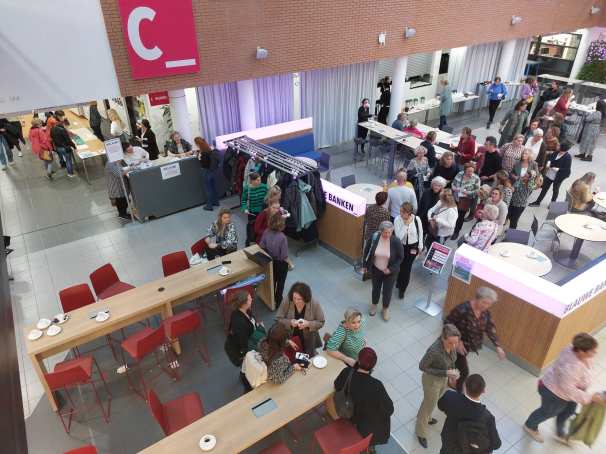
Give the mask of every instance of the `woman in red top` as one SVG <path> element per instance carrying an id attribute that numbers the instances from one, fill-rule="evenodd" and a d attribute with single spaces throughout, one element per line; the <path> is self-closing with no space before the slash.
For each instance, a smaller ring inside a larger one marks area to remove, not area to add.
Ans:
<path id="1" fill-rule="evenodd" d="M 569 88 L 566 88 L 562 94 L 557 101 L 554 107 L 554 111 L 561 114 L 565 117 L 567 113 L 572 96 L 573 91 Z"/>
<path id="2" fill-rule="evenodd" d="M 410 119 L 409 124 L 406 128 L 404 128 L 403 132 L 413 135 L 418 138 L 423 139 L 425 137 L 424 133 L 417 128 L 417 121 L 415 120 L 411 120 Z"/>
<path id="3" fill-rule="evenodd" d="M 254 228 L 256 243 L 259 244 L 262 236 L 265 231 L 268 227 L 268 221 L 271 215 L 280 211 L 280 198 L 270 198 L 268 201 L 268 206 L 266 209 L 262 210 L 256 218 Z"/>
<path id="4" fill-rule="evenodd" d="M 31 145 L 32 152 L 40 159 L 42 160 L 46 173 L 47 178 L 52 180 L 52 165 L 53 161 L 52 144 L 40 118 L 35 118 L 31 121 L 32 125 L 29 134 L 29 138 Z"/>
<path id="5" fill-rule="evenodd" d="M 459 142 L 456 146 L 452 145 L 451 144 L 451 148 L 457 153 L 459 160 L 459 164 L 462 165 L 475 159 L 476 151 L 475 137 L 472 134 L 472 130 L 468 127 L 464 127 L 461 131 Z"/>

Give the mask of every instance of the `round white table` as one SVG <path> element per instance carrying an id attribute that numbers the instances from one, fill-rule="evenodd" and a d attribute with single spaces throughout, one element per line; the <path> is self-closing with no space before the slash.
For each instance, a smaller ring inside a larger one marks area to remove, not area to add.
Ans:
<path id="1" fill-rule="evenodd" d="M 555 224 L 559 229 L 575 238 L 573 247 L 571 251 L 560 250 L 555 258 L 557 262 L 565 266 L 573 269 L 577 267 L 577 262 L 583 242 L 587 241 L 602 242 L 606 241 L 606 222 L 590 216 L 581 214 L 572 214 L 571 213 L 558 216 L 555 220 Z"/>
<path id="2" fill-rule="evenodd" d="M 350 185 L 346 188 L 347 190 L 365 198 L 368 205 L 375 204 L 375 197 L 377 193 L 382 191 L 382 187 L 377 185 L 364 183 Z"/>
<path id="3" fill-rule="evenodd" d="M 544 253 L 530 246 L 518 243 L 508 242 L 499 242 L 491 246 L 486 253 L 537 276 L 542 276 L 548 274 L 552 268 L 552 262 Z"/>
<path id="4" fill-rule="evenodd" d="M 598 193 L 593 196 L 593 200 L 595 204 L 603 208 L 606 208 L 606 192 L 602 192 Z"/>
<path id="5" fill-rule="evenodd" d="M 307 157 L 297 157 L 295 158 L 309 165 L 314 168 L 316 168 L 318 167 L 318 163 L 314 159 Z"/>

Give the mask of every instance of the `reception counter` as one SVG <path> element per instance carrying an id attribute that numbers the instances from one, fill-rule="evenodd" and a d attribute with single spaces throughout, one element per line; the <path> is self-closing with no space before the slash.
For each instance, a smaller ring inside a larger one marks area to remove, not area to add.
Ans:
<path id="1" fill-rule="evenodd" d="M 498 292 L 498 301 L 491 310 L 501 344 L 512 361 L 537 375 L 555 360 L 560 351 L 571 342 L 573 336 L 580 332 L 592 333 L 606 325 L 606 256 L 601 257 L 559 283 L 553 283 L 524 271 L 476 249 L 463 245 L 458 249 L 453 262 L 453 274 L 450 278 L 443 313 L 445 317 L 454 306 L 473 298 L 477 287 L 489 286 Z"/>

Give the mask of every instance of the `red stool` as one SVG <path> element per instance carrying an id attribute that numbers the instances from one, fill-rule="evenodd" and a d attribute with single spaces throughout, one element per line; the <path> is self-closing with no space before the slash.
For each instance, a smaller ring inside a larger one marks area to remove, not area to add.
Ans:
<path id="1" fill-rule="evenodd" d="M 226 289 L 223 300 L 223 304 L 220 305 L 221 313 L 223 317 L 224 325 L 224 331 L 226 335 L 228 334 L 231 315 L 233 309 L 230 304 L 230 297 L 235 293 L 240 291 L 244 291 L 248 292 L 251 296 L 254 303 L 255 295 L 255 291 L 253 285 L 242 286 L 244 287 L 234 288 L 230 288 Z"/>
<path id="2" fill-rule="evenodd" d="M 77 309 L 91 304 L 96 302 L 95 298 L 87 283 L 72 286 L 62 290 L 59 293 L 59 297 L 62 307 L 64 313 L 67 313 Z M 107 344 L 111 350 L 113 356 L 116 361 L 118 360 L 113 343 L 113 340 L 110 335 L 106 335 Z M 81 353 L 78 347 L 74 347 L 73 349 L 75 356 L 80 356 Z"/>
<path id="3" fill-rule="evenodd" d="M 323 427 L 314 433 L 314 437 L 324 454 L 357 454 L 368 451 L 372 437 L 372 433 L 363 439 L 353 424 L 347 420 L 339 419 Z"/>
<path id="4" fill-rule="evenodd" d="M 64 454 L 97 454 L 97 452 L 96 448 L 92 445 L 88 445 L 88 446 L 81 447 L 76 449 L 65 452 Z"/>
<path id="5" fill-rule="evenodd" d="M 162 264 L 164 276 L 167 277 L 190 268 L 189 261 L 185 252 L 183 251 L 180 251 L 172 253 L 163 256 L 161 260 L 162 260 Z"/>
<path id="6" fill-rule="evenodd" d="M 99 268 L 89 275 L 90 279 L 98 299 L 102 300 L 134 288 L 134 286 L 124 282 L 120 281 L 116 272 L 112 265 L 108 263 Z"/>
<path id="7" fill-rule="evenodd" d="M 154 329 L 147 327 L 126 338 L 121 344 L 122 348 L 122 356 L 124 364 L 127 364 L 124 355 L 125 350 L 135 362 L 134 366 L 138 368 L 140 373 L 141 391 L 138 391 L 131 378 L 128 365 L 126 371 L 129 387 L 145 400 L 147 399 L 147 389 L 144 377 L 144 373 L 140 366 L 141 361 L 150 354 L 153 353 L 157 366 L 170 377 L 176 380 L 179 378 L 177 373 L 170 370 L 162 366 L 159 359 L 157 350 L 163 345 L 165 345 L 165 337 L 163 325 L 158 328 Z M 164 351 L 165 358 L 169 366 L 175 362 L 171 355 L 171 349 L 167 347 Z"/>
<path id="8" fill-rule="evenodd" d="M 109 423 L 110 410 L 112 397 L 107 387 L 105 380 L 97 363 L 93 356 L 85 356 L 61 362 L 55 365 L 53 372 L 44 374 L 46 381 L 51 391 L 64 390 L 71 407 L 67 413 L 62 413 L 59 409 L 58 414 L 66 432 L 70 433 L 72 418 L 75 411 L 75 405 L 71 397 L 69 390 L 80 385 L 90 384 L 95 394 L 95 400 L 101 409 L 105 422 Z M 93 372 L 93 364 L 96 368 L 99 376 L 103 384 L 108 397 L 107 414 L 102 403 L 96 386 L 92 378 Z M 64 415 L 69 415 L 69 419 L 66 426 Z"/>
<path id="9" fill-rule="evenodd" d="M 262 451 L 260 454 L 292 454 L 289 448 L 282 442 L 279 442 Z"/>
<path id="10" fill-rule="evenodd" d="M 163 404 L 158 398 L 154 391 L 150 389 L 148 395 L 148 401 L 152 414 L 159 424 L 164 432 L 166 436 L 168 436 L 196 421 L 204 416 L 204 409 L 199 395 L 195 392 L 187 394 Z"/>
<path id="11" fill-rule="evenodd" d="M 193 244 L 190 249 L 191 249 L 192 256 L 193 255 L 197 254 L 201 257 L 203 256 L 206 251 L 207 245 L 207 244 L 204 237 Z"/>
<path id="12" fill-rule="evenodd" d="M 206 345 L 199 341 L 198 332 L 201 325 L 201 314 L 197 311 L 191 310 L 187 310 L 178 314 L 163 320 L 162 325 L 166 338 L 172 346 L 176 342 L 182 337 L 191 333 L 194 337 L 196 348 L 202 359 L 209 365 L 210 363 L 209 354 Z"/>

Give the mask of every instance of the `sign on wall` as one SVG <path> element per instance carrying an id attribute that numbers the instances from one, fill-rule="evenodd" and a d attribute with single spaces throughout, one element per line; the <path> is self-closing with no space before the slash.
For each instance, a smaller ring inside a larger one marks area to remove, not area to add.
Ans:
<path id="1" fill-rule="evenodd" d="M 159 92 L 153 92 L 148 94 L 149 98 L 150 105 L 152 106 L 156 106 L 169 104 L 169 98 L 168 91 L 163 91 Z"/>
<path id="2" fill-rule="evenodd" d="M 366 206 L 366 199 L 354 193 L 321 178 L 322 187 L 324 192 L 326 202 L 356 217 L 362 216 L 365 214 Z"/>
<path id="3" fill-rule="evenodd" d="M 199 58 L 192 5 L 192 0 L 119 0 L 122 27 L 127 49 L 133 79 L 141 79 L 168 76 L 172 75 L 197 73 L 199 69 Z"/>

